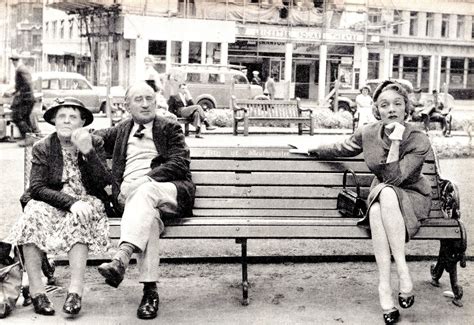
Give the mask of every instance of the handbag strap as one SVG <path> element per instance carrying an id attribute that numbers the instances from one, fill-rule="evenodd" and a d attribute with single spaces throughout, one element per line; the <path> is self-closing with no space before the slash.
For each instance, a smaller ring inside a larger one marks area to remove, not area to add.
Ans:
<path id="1" fill-rule="evenodd" d="M 360 197 L 360 186 L 357 177 L 356 173 L 351 169 L 346 169 L 343 176 L 343 188 L 346 189 L 346 184 L 347 174 L 350 173 L 352 174 L 356 188 L 357 196 Z"/>

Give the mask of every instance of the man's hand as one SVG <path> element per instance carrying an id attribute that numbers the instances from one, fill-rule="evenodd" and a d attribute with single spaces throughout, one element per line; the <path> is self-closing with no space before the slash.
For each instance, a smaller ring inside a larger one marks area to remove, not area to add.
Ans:
<path id="1" fill-rule="evenodd" d="M 293 148 L 289 150 L 290 153 L 295 154 L 300 154 L 309 155 L 309 153 L 308 148 L 304 147 L 299 147 L 295 145 L 291 144 L 288 145 Z"/>
<path id="2" fill-rule="evenodd" d="M 88 224 L 90 221 L 94 220 L 94 215 L 92 206 L 88 203 L 84 201 L 80 200 L 76 202 L 71 206 L 70 210 L 74 217 L 82 224 Z"/>
<path id="3" fill-rule="evenodd" d="M 92 142 L 92 138 L 88 130 L 84 128 L 81 128 L 74 130 L 72 134 L 71 141 L 78 149 L 82 154 L 88 154 L 93 148 Z"/>
<path id="4" fill-rule="evenodd" d="M 406 127 L 397 122 L 393 122 L 391 123 L 386 125 L 385 128 L 388 130 L 392 130 L 389 136 L 389 139 L 393 141 L 401 141 L 402 139 L 405 128 Z"/>

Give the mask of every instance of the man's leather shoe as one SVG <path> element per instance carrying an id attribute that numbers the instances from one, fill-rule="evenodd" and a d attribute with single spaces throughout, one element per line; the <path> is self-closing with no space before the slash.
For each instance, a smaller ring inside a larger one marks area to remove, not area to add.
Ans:
<path id="1" fill-rule="evenodd" d="M 204 138 L 201 134 L 197 134 L 196 133 L 195 138 L 200 138 L 200 139 Z"/>
<path id="2" fill-rule="evenodd" d="M 8 317 L 12 311 L 12 310 L 9 304 L 5 303 L 0 303 L 0 319 L 2 319 Z"/>
<path id="3" fill-rule="evenodd" d="M 42 293 L 32 298 L 32 301 L 34 308 L 35 313 L 43 315 L 54 315 L 55 313 L 55 309 L 54 311 L 53 305 L 46 295 L 46 294 Z"/>
<path id="4" fill-rule="evenodd" d="M 145 290 L 144 293 L 143 297 L 139 306 L 137 310 L 137 314 L 138 318 L 143 319 L 152 319 L 156 317 L 157 315 L 158 310 L 159 306 L 159 296 L 157 291 L 153 290 Z"/>
<path id="5" fill-rule="evenodd" d="M 217 128 L 209 125 L 207 125 L 206 128 L 206 130 L 211 131 L 209 130 L 214 130 Z"/>
<path id="6" fill-rule="evenodd" d="M 123 280 L 125 272 L 125 268 L 122 262 L 118 259 L 114 259 L 109 263 L 105 263 L 101 264 L 98 268 L 99 273 L 106 279 L 105 282 L 111 286 L 117 288 Z"/>
<path id="7" fill-rule="evenodd" d="M 76 293 L 68 293 L 65 302 L 63 306 L 63 312 L 68 313 L 66 314 L 74 315 L 78 314 L 81 309 L 82 304 L 82 298 Z"/>

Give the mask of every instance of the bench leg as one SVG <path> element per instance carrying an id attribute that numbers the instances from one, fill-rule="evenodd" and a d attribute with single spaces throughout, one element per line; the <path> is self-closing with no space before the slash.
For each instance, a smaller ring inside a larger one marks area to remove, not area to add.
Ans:
<path id="1" fill-rule="evenodd" d="M 456 306 L 460 307 L 464 306 L 461 300 L 463 295 L 463 288 L 458 283 L 457 268 L 457 264 L 459 261 L 462 268 L 466 266 L 465 253 L 465 249 L 459 246 L 463 246 L 462 239 L 458 240 L 440 240 L 440 249 L 437 263 L 431 266 L 431 275 L 432 279 L 431 284 L 438 287 L 440 286 L 439 281 L 445 269 L 449 273 L 451 286 L 454 297 L 452 301 Z"/>
<path id="2" fill-rule="evenodd" d="M 189 123 L 185 123 L 184 127 L 185 131 L 184 134 L 185 136 L 189 136 Z"/>
<path id="3" fill-rule="evenodd" d="M 241 244 L 241 253 L 242 275 L 242 284 L 243 296 L 242 305 L 247 306 L 249 303 L 248 293 L 249 285 L 248 281 L 247 262 L 247 239 L 236 239 L 236 243 Z"/>
<path id="4" fill-rule="evenodd" d="M 249 132 L 249 121 L 248 117 L 245 117 L 244 120 L 244 136 L 248 136 Z"/>

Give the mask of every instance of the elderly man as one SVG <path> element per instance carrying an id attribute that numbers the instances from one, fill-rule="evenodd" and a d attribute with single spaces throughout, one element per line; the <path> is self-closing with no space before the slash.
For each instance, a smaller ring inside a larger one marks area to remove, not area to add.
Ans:
<path id="1" fill-rule="evenodd" d="M 113 154 L 112 168 L 115 181 L 113 192 L 117 206 L 123 206 L 123 214 L 121 224 L 121 234 L 118 251 L 110 263 L 105 263 L 99 266 L 99 272 L 106 279 L 106 283 L 117 288 L 123 279 L 125 271 L 129 263 L 132 253 L 138 253 L 139 277 L 138 281 L 144 284 L 143 297 L 137 311 L 138 318 L 151 319 L 157 316 L 159 298 L 157 289 L 159 257 L 159 237 L 164 228 L 162 220 L 163 215 L 172 216 L 191 216 L 194 201 L 195 187 L 191 179 L 190 166 L 190 154 L 180 125 L 164 117 L 156 115 L 156 94 L 150 86 L 143 82 L 131 86 L 127 91 L 125 97 L 125 107 L 132 117 L 112 128 L 96 131 L 104 140 L 104 147 L 108 153 Z"/>

